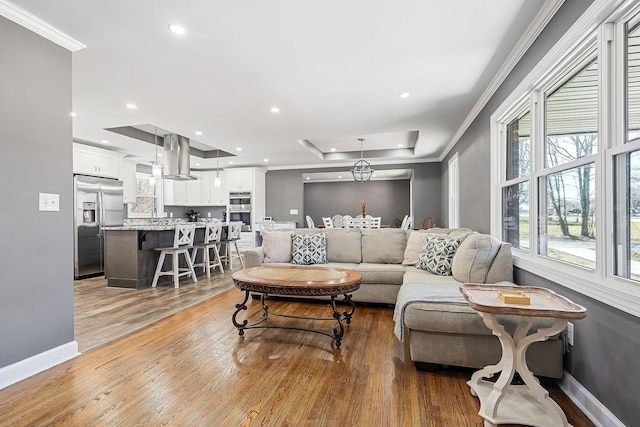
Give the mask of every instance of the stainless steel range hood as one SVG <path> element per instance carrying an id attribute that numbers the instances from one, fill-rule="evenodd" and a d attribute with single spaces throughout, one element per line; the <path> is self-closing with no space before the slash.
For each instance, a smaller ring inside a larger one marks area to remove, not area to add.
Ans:
<path id="1" fill-rule="evenodd" d="M 164 136 L 164 165 L 163 178 L 177 180 L 194 180 L 198 178 L 190 174 L 190 146 L 189 139 L 183 136 L 175 134 L 168 134 Z"/>

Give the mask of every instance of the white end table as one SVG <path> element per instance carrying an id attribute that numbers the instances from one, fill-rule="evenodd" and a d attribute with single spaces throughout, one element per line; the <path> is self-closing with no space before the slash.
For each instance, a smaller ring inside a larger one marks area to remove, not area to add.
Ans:
<path id="1" fill-rule="evenodd" d="M 530 371 L 526 362 L 526 350 L 532 343 L 546 340 L 564 330 L 569 319 L 580 319 L 586 317 L 586 309 L 545 288 L 518 286 L 501 286 L 466 284 L 460 286 L 460 290 L 470 306 L 480 314 L 486 326 L 499 338 L 502 348 L 502 359 L 495 365 L 490 365 L 474 373 L 468 384 L 473 395 L 478 397 L 481 405 L 479 415 L 485 419 L 484 427 L 494 427 L 498 424 L 523 424 L 535 426 L 569 427 L 565 414 L 555 401 L 550 398 L 548 393 Z M 503 303 L 498 297 L 498 291 L 522 292 L 530 299 L 530 303 L 526 305 Z M 521 317 L 512 337 L 497 320 L 497 314 L 511 314 Z M 527 335 L 532 325 L 532 317 L 546 317 L 555 319 L 552 326 Z M 515 372 L 518 372 L 525 384 L 511 385 Z M 494 383 L 484 380 L 501 371 L 498 380 Z"/>

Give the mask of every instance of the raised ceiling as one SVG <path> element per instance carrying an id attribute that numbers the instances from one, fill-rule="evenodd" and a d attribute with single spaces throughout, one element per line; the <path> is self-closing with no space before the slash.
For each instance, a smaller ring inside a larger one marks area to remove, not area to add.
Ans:
<path id="1" fill-rule="evenodd" d="M 87 46 L 73 53 L 73 139 L 123 152 L 145 163 L 153 158 L 153 145 L 106 129 L 149 124 L 192 138 L 200 145 L 234 154 L 233 166 L 265 166 L 277 168 L 346 166 L 360 153 L 358 138 L 365 138 L 365 157 L 370 154 L 372 163 L 404 163 L 439 159 L 507 57 L 539 12 L 558 0 L 409 0 L 303 1 L 299 0 L 229 1 L 112 0 L 103 2 L 79 0 L 13 0 L 13 4 Z M 181 37 L 167 30 L 170 24 L 181 24 L 188 31 Z M 215 167 L 215 159 L 199 159 L 202 168 Z M 127 103 L 137 104 L 137 109 L 125 108 Z"/>

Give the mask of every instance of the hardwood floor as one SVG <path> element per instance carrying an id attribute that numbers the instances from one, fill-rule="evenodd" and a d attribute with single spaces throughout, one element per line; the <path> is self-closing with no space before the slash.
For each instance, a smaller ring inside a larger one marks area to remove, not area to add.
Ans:
<path id="1" fill-rule="evenodd" d="M 182 279 L 178 289 L 174 288 L 172 283 L 139 290 L 116 288 L 108 288 L 104 276 L 74 281 L 74 333 L 81 352 L 94 348 L 149 325 L 177 312 L 214 296 L 233 286 L 231 278 L 232 272 L 228 270 L 223 274 L 213 272 L 210 279 L 203 275 L 198 278 L 198 282 L 194 284 L 188 278 Z"/>
<path id="2" fill-rule="evenodd" d="M 358 306 L 340 350 L 335 349 L 328 337 L 307 332 L 273 329 L 249 329 L 241 339 L 230 321 L 236 304 L 242 301 L 243 293 L 233 288 L 132 333 L 86 352 L 74 359 L 0 391 L 0 425 L 15 426 L 109 426 L 157 425 L 200 426 L 483 426 L 483 421 L 477 414 L 479 403 L 470 393 L 466 383 L 472 372 L 463 370 L 417 371 L 393 333 L 392 308 Z M 325 316 L 329 308 L 327 304 L 277 300 L 268 302 L 273 309 L 303 315 Z M 551 395 L 564 409 L 570 422 L 576 427 L 594 425 L 554 386 L 550 386 Z M 248 313 L 255 316 L 260 312 L 259 302 L 250 300 Z M 300 319 L 276 318 L 271 321 L 300 323 Z M 302 321 L 307 326 L 316 326 L 316 322 Z"/>

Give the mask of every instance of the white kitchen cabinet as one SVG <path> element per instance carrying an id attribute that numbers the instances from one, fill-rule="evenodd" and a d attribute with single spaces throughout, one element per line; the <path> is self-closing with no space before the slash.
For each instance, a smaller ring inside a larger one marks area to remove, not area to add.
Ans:
<path id="1" fill-rule="evenodd" d="M 245 169 L 230 169 L 226 171 L 227 183 L 227 188 L 229 192 L 240 191 L 254 191 L 254 174 L 255 172 L 253 168 L 247 168 Z"/>
<path id="2" fill-rule="evenodd" d="M 211 197 L 212 205 L 217 206 L 224 206 L 228 205 L 229 201 L 227 184 L 226 173 L 225 171 L 219 171 L 219 175 L 221 183 L 220 187 L 218 188 L 215 187 L 214 182 L 216 175 L 215 171 L 211 173 Z"/>
<path id="3" fill-rule="evenodd" d="M 186 206 L 202 206 L 202 182 L 203 178 L 201 172 L 192 172 L 191 175 L 200 178 L 195 180 L 182 181 L 186 183 Z"/>
<path id="4" fill-rule="evenodd" d="M 105 177 L 119 179 L 121 178 L 121 165 L 124 155 L 115 152 L 81 144 L 73 143 L 73 171 L 74 173 Z"/>
<path id="5" fill-rule="evenodd" d="M 210 172 L 204 171 L 198 173 L 201 179 L 201 202 L 202 206 L 213 206 L 212 197 L 212 177 Z"/>
<path id="6" fill-rule="evenodd" d="M 175 180 L 165 179 L 163 180 L 164 202 L 165 205 L 176 206 L 187 206 L 187 194 L 186 181 L 181 181 Z"/>
<path id="7" fill-rule="evenodd" d="M 136 163 L 129 161 L 123 161 L 121 171 L 121 179 L 123 182 L 123 187 L 124 203 L 135 203 L 136 201 L 137 188 L 136 169 Z"/>

